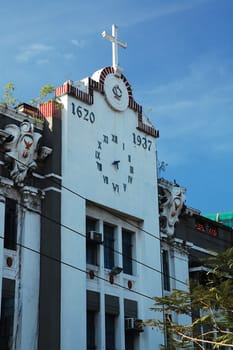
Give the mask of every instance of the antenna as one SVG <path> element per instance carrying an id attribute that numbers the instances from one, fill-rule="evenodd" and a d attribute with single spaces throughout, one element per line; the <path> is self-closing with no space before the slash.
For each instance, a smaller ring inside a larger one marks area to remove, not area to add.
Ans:
<path id="1" fill-rule="evenodd" d="M 157 164 L 158 168 L 158 176 L 161 177 L 161 173 L 166 171 L 166 169 L 168 165 L 169 164 L 164 161 L 158 161 L 158 166 Z"/>

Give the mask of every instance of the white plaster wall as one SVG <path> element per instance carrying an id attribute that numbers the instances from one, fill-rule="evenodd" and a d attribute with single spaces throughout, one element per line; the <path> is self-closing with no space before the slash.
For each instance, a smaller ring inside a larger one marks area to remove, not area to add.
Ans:
<path id="1" fill-rule="evenodd" d="M 86 348 L 86 338 L 84 335 L 86 324 L 86 276 L 85 272 L 86 268 L 86 259 L 85 255 L 86 243 L 85 238 L 77 233 L 78 232 L 83 235 L 85 231 L 85 201 L 70 193 L 65 190 L 62 191 L 61 242 L 61 320 L 61 350 L 76 350 L 77 348 L 84 349 Z"/>
<path id="2" fill-rule="evenodd" d="M 188 264 L 188 255 L 187 253 L 183 251 L 181 247 L 174 247 L 171 251 L 171 271 L 172 275 L 174 278 L 172 281 L 172 289 L 188 290 L 189 273 Z"/>
<path id="3" fill-rule="evenodd" d="M 20 250 L 19 255 L 20 260 L 16 288 L 16 300 L 18 300 L 18 304 L 16 307 L 16 344 L 15 349 L 20 350 L 30 350 L 37 349 L 38 325 L 39 295 L 39 281 L 40 259 L 40 254 L 35 252 L 40 252 L 40 214 L 31 211 L 23 210 L 20 230 L 21 234 L 20 235 L 19 240 L 22 245 L 19 249 Z M 25 247 L 30 249 L 23 248 Z"/>
<path id="4" fill-rule="evenodd" d="M 5 199 L 1 194 L 0 197 L 0 230 L 1 234 L 0 241 L 0 318 L 1 316 L 1 306 L 2 288 L 3 271 L 3 267 L 4 249 L 4 228 L 5 210 Z"/>
<path id="5" fill-rule="evenodd" d="M 180 248 L 178 247 L 174 247 L 171 251 L 171 273 L 174 278 L 171 283 L 172 289 L 177 289 L 181 290 L 188 291 L 189 272 L 188 263 L 188 254 Z M 177 322 L 183 324 L 190 324 L 191 322 L 191 317 L 184 315 L 174 315 L 173 319 Z"/>
<path id="6" fill-rule="evenodd" d="M 143 220 L 142 229 L 138 234 L 136 249 L 136 259 L 160 271 L 160 249 L 157 200 L 155 143 L 155 139 L 137 130 L 138 121 L 137 113 L 129 109 L 121 113 L 113 111 L 107 104 L 103 96 L 95 91 L 94 96 L 94 105 L 89 106 L 71 97 L 61 97 L 64 108 L 62 112 L 62 165 L 63 185 L 75 192 L 83 197 L 62 190 L 62 223 L 85 234 L 85 199 L 89 200 Z M 85 349 L 86 343 L 84 332 L 86 324 L 86 274 L 62 265 L 61 336 L 61 349 L 75 349 L 78 343 L 80 349 Z M 101 293 L 102 303 L 104 293 L 120 296 L 121 310 L 123 297 L 138 300 L 139 317 L 143 319 L 151 318 L 156 315 L 148 309 L 153 306 L 153 301 L 139 295 L 141 293 L 151 297 L 155 295 L 161 295 L 161 274 L 137 263 L 134 287 L 137 293 L 128 292 L 108 283 L 90 282 L 93 289 L 98 288 Z M 73 233 L 62 227 L 62 261 L 70 263 L 82 269 L 86 270 L 85 245 L 85 239 L 79 235 Z M 139 349 L 158 349 L 163 340 L 163 336 L 148 327 L 139 339 Z M 104 167 L 102 172 L 98 171 L 96 164 L 95 152 L 98 148 L 98 141 L 102 141 L 104 135 L 111 137 L 112 133 L 118 136 L 118 146 L 111 143 L 103 146 L 101 153 L 101 161 Z M 91 122 L 72 114 L 72 103 L 95 114 L 95 123 Z M 133 143 L 133 133 L 147 138 L 152 143 L 150 151 L 138 146 Z M 123 320 L 119 320 L 117 331 L 117 350 L 123 350 L 124 329 Z M 127 161 L 128 154 L 131 155 L 134 171 L 132 184 L 127 184 L 127 191 L 123 190 L 122 183 L 127 182 L 129 165 Z M 104 350 L 104 320 L 103 312 L 100 316 L 101 332 L 98 336 L 100 340 L 100 349 Z M 115 160 L 120 160 L 120 170 L 114 172 L 111 163 Z M 119 184 L 120 192 L 114 192 L 112 182 Z M 103 183 L 103 174 L 109 175 L 109 184 Z M 123 276 L 119 275 L 116 279 L 118 283 L 124 284 Z M 153 237 L 142 230 L 149 232 Z"/>
<path id="7" fill-rule="evenodd" d="M 84 336 L 84 332 L 86 325 L 86 250 L 85 229 L 85 200 L 63 188 L 61 198 L 61 258 L 62 262 L 61 267 L 61 349 L 64 350 L 68 349 L 72 350 L 77 348 L 77 343 L 81 350 L 86 348 L 86 336 Z M 62 171 L 63 185 L 69 189 L 77 192 L 77 186 L 79 182 L 79 176 L 74 166 L 76 163 L 76 157 L 71 159 L 70 150 L 75 144 L 70 136 L 70 126 L 68 122 L 67 113 L 63 113 L 62 119 Z M 75 141 L 78 134 L 76 129 Z M 68 103 L 64 101 L 64 106 Z"/>
<path id="8" fill-rule="evenodd" d="M 95 202 L 100 203 L 140 218 L 147 209 L 154 192 L 156 171 L 155 158 L 155 139 L 140 132 L 136 129 L 138 124 L 137 113 L 129 109 L 120 113 L 112 110 L 107 104 L 103 96 L 96 92 L 94 95 L 94 105 L 89 106 L 80 101 L 71 97 L 67 100 L 67 96 L 63 97 L 62 101 L 64 108 L 62 112 L 63 124 L 63 164 L 66 175 L 63 179 L 65 184 L 86 198 Z M 108 146 L 102 143 L 101 160 L 103 167 L 103 172 L 97 171 L 95 152 L 98 147 L 98 141 L 102 140 L 104 134 L 110 137 L 113 134 L 118 136 L 118 146 L 109 140 Z M 83 111 L 84 107 L 95 114 L 95 122 L 92 123 L 72 114 L 72 102 L 76 107 L 80 105 Z M 142 147 L 134 145 L 132 133 L 134 132 L 142 137 L 146 137 L 152 143 L 150 152 Z M 130 154 L 132 159 L 132 166 L 134 167 L 133 184 L 127 184 L 127 189 L 125 193 L 123 187 L 123 183 L 127 182 L 129 171 L 128 172 L 129 165 L 127 161 L 128 154 Z M 114 171 L 111 162 L 120 159 L 120 167 L 119 171 Z M 114 193 L 112 186 L 112 182 L 119 184 L 120 188 L 120 193 Z M 109 183 L 108 185 L 103 182 L 103 175 L 109 176 Z M 121 150 L 123 142 L 125 145 L 125 150 Z M 142 198 L 146 198 L 146 202 Z"/>

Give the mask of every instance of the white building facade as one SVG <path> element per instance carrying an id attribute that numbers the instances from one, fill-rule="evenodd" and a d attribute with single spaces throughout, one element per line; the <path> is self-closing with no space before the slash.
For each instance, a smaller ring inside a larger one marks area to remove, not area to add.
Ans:
<path id="1" fill-rule="evenodd" d="M 150 310 L 153 305 L 153 296 L 162 296 L 159 219 L 156 168 L 156 139 L 159 133 L 143 115 L 142 107 L 134 100 L 131 86 L 117 64 L 117 54 L 115 50 L 113 64 L 94 73 L 92 77 L 75 82 L 66 82 L 54 92 L 60 103 L 51 101 L 40 106 L 40 112 L 24 104 L 17 113 L 12 111 L 8 121 L 1 123 L 2 166 L 0 188 L 0 210 L 2 230 L 6 235 L 1 241 L 0 251 L 2 303 L 1 311 L 7 316 L 7 302 L 12 303 L 11 332 L 5 335 L 5 343 L 1 349 L 31 350 L 36 349 L 52 349 L 73 350 L 77 349 L 120 350 L 158 349 L 163 342 L 163 335 L 149 327 L 141 327 L 140 320 L 163 317 Z M 6 229 L 13 220 L 5 214 L 10 210 L 17 219 L 12 229 L 15 235 L 13 247 L 7 246 Z M 120 45 L 113 30 L 114 50 Z M 1 331 L 6 333 L 1 323 Z M 2 111 L 2 118 L 7 112 Z M 6 168 L 9 162 L 12 167 Z M 15 142 L 14 148 L 10 142 Z"/>
<path id="2" fill-rule="evenodd" d="M 152 268 L 160 268 L 160 253 L 158 210 L 157 203 L 155 141 L 158 134 L 152 126 L 143 121 L 141 107 L 133 99 L 130 85 L 122 74 L 116 74 L 113 67 L 107 67 L 94 74 L 92 78 L 86 79 L 77 88 L 75 84 L 66 84 L 56 90 L 64 107 L 62 111 L 62 185 L 61 201 L 62 211 L 61 221 L 65 226 L 61 231 L 61 259 L 78 269 L 65 265 L 61 265 L 61 349 L 72 349 L 78 341 L 82 349 L 151 349 L 162 342 L 161 336 L 149 328 L 143 331 L 135 326 L 135 320 L 153 318 L 154 314 L 149 309 L 153 304 L 150 298 L 154 295 L 161 295 L 161 275 Z M 82 337 L 83 329 L 76 326 L 80 323 L 87 326 L 87 337 Z M 75 299 L 80 301 L 74 304 L 69 301 Z"/>

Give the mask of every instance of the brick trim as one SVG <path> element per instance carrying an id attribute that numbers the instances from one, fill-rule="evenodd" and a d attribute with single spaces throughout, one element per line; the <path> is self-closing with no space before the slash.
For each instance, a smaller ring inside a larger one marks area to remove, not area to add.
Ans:
<path id="1" fill-rule="evenodd" d="M 40 104 L 39 108 L 40 114 L 43 118 L 54 117 L 61 117 L 61 104 L 60 104 L 55 101 L 47 101 L 47 102 Z"/>
<path id="2" fill-rule="evenodd" d="M 104 94 L 104 82 L 107 75 L 115 72 L 113 67 L 109 66 L 110 67 L 106 67 L 101 71 L 99 80 L 98 82 L 89 77 L 88 82 L 88 93 L 82 91 L 76 87 L 72 85 L 69 81 L 64 83 L 63 85 L 55 89 L 55 96 L 58 97 L 67 94 L 81 101 L 90 105 L 94 104 L 94 99 L 93 90 L 97 91 L 102 94 Z M 159 136 L 159 131 L 152 126 L 143 123 L 142 116 L 142 106 L 135 101 L 133 97 L 131 86 L 125 76 L 121 73 L 121 78 L 124 82 L 127 88 L 129 96 L 129 103 L 128 107 L 138 113 L 138 129 L 151 136 L 158 138 Z"/>

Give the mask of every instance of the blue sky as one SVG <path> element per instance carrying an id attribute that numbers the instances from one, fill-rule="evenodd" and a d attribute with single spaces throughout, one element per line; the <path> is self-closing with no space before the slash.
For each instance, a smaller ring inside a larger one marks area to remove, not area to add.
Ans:
<path id="1" fill-rule="evenodd" d="M 4 87 L 11 80 L 15 85 L 15 97 L 26 103 L 37 96 L 42 85 L 49 84 L 58 86 L 67 80 L 79 80 L 106 66 L 111 65 L 111 45 L 101 37 L 102 30 L 111 31 L 111 25 L 115 22 L 119 27 L 119 37 L 128 44 L 127 50 L 119 49 L 119 63 L 133 89 L 134 97 L 138 103 L 142 104 L 145 112 L 153 123 L 160 131 L 160 137 L 158 141 L 158 159 L 168 164 L 165 171 L 161 175 L 171 181 L 175 180 L 187 189 L 186 198 L 187 205 L 199 209 L 203 213 L 229 211 L 233 210 L 233 188 L 232 184 L 233 164 L 232 160 L 233 148 L 233 47 L 232 43 L 233 29 L 233 0 L 121 0 L 117 1 L 46 0 L 36 1 L 22 0 L 18 2 L 6 2 L 1 9 L 0 36 L 1 53 L 0 58 L 0 87 Z"/>

